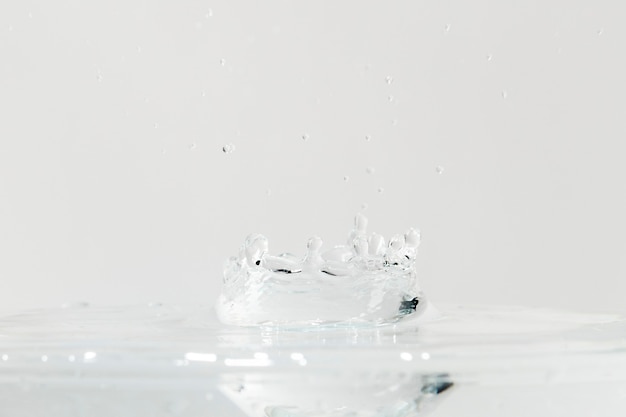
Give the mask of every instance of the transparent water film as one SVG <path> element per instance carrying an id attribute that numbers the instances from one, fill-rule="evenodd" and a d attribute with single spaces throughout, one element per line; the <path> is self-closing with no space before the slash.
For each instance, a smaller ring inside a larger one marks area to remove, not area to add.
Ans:
<path id="1" fill-rule="evenodd" d="M 218 317 L 226 324 L 249 326 L 258 325 L 291 325 L 302 326 L 345 323 L 354 325 L 367 323 L 376 324 L 395 322 L 406 316 L 417 316 L 427 311 L 432 311 L 419 288 L 415 267 L 415 260 L 420 242 L 420 233 L 412 228 L 386 241 L 384 237 L 375 233 L 367 233 L 367 219 L 362 214 L 358 214 L 346 243 L 324 250 L 322 240 L 318 237 L 313 237 L 308 240 L 306 254 L 302 259 L 292 254 L 270 255 L 268 239 L 257 233 L 247 237 L 238 255 L 229 259 L 225 264 L 223 289 L 217 304 Z"/>

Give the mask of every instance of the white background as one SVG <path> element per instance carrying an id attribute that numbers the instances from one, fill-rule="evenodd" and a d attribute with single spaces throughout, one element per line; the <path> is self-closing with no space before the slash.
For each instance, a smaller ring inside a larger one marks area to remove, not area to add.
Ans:
<path id="1" fill-rule="evenodd" d="M 436 301 L 546 306 L 589 311 L 625 311 L 626 196 L 625 192 L 626 40 L 623 7 L 619 1 L 325 1 L 303 2 L 273 1 L 7 1 L 0 2 L 0 309 L 18 309 L 85 301 L 95 304 L 206 303 L 217 298 L 223 259 L 237 252 L 247 233 L 260 232 L 269 237 L 272 251 L 303 253 L 307 238 L 318 233 L 329 245 L 343 242 L 357 210 L 370 217 L 370 229 L 389 236 L 416 225 L 424 236 L 418 268 L 424 290 Z M 226 155 L 221 148 L 232 142 L 237 150 Z"/>

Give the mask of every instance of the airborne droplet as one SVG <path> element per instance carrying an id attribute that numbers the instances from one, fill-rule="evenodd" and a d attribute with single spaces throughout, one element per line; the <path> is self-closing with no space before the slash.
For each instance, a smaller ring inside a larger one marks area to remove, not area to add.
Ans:
<path id="1" fill-rule="evenodd" d="M 227 144 L 222 147 L 222 151 L 227 154 L 229 154 L 235 151 L 235 145 L 231 143 L 230 143 L 228 144 Z"/>

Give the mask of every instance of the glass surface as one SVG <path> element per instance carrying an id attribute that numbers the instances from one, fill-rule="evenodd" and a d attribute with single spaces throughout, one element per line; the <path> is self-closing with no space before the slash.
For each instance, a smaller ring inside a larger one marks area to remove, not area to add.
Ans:
<path id="1" fill-rule="evenodd" d="M 84 305 L 3 315 L 0 319 L 0 403 L 5 416 L 189 416 L 352 417 L 447 416 L 565 416 L 616 415 L 626 410 L 626 320 L 610 315 L 588 315 L 522 308 L 440 306 L 441 318 L 426 323 L 411 319 L 381 326 L 324 326 L 298 330 L 281 327 L 230 327 L 219 323 L 211 306 L 156 305 L 119 308 L 95 308 Z"/>

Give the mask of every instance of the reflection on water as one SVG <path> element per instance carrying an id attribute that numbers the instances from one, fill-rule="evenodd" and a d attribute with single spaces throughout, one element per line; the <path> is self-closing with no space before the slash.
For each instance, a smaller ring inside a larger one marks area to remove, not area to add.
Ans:
<path id="1" fill-rule="evenodd" d="M 624 406 L 624 397 L 615 393 L 626 392 L 626 323 L 617 317 L 560 313 L 547 310 L 446 306 L 440 319 L 419 324 L 413 321 L 374 327 L 324 327 L 304 332 L 279 326 L 250 328 L 224 326 L 218 321 L 211 306 L 188 307 L 154 304 L 147 306 L 116 308 L 75 307 L 23 312 L 0 317 L 0 397 L 3 412 L 11 416 L 244 416 L 388 416 L 437 415 L 471 403 L 483 416 L 502 416 L 497 411 L 527 407 L 530 398 L 536 407 L 554 396 L 553 409 L 570 411 L 569 416 L 585 415 L 588 396 L 566 396 L 567 390 L 578 392 L 583 385 L 598 405 L 605 398 L 614 410 Z"/>

